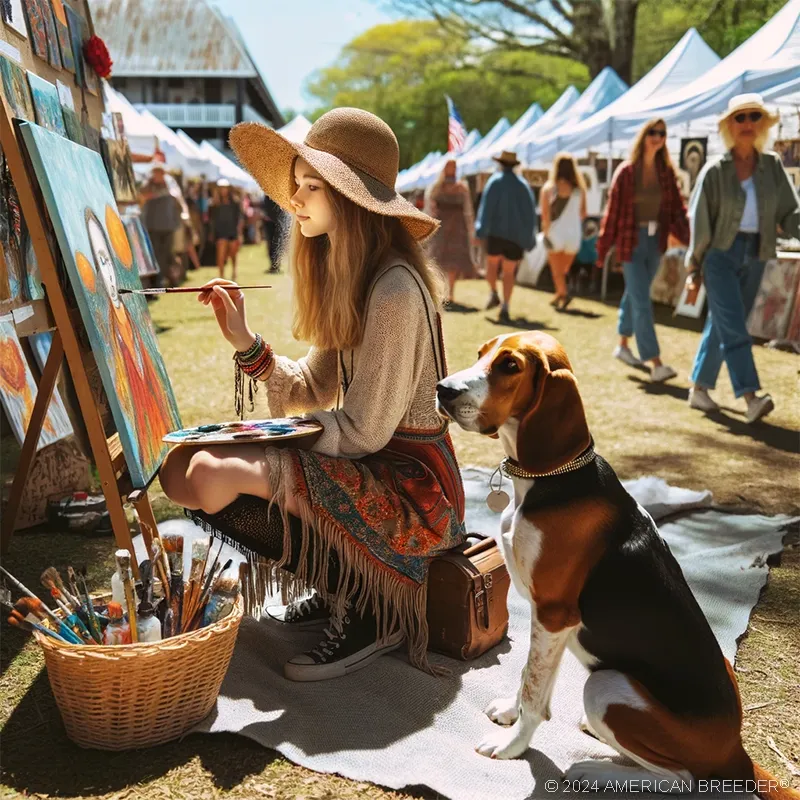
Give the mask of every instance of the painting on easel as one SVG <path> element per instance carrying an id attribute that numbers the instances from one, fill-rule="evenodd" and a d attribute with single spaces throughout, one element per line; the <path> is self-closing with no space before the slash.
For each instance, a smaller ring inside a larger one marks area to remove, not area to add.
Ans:
<path id="1" fill-rule="evenodd" d="M 37 386 L 18 339 L 11 314 L 0 318 L 0 396 L 6 415 L 20 445 L 24 440 L 29 421 L 32 413 L 37 391 Z M 72 427 L 60 396 L 55 388 L 42 428 L 37 447 L 39 449 L 60 440 L 73 433 Z"/>
<path id="2" fill-rule="evenodd" d="M 118 212 L 106 172 L 99 155 L 29 122 L 20 128 L 39 182 L 91 346 L 120 438 L 134 488 L 144 488 L 155 474 L 167 452 L 162 436 L 182 427 L 171 385 L 161 356 L 145 299 L 140 295 L 119 295 L 119 289 L 140 289 L 141 285 L 130 244 Z"/>

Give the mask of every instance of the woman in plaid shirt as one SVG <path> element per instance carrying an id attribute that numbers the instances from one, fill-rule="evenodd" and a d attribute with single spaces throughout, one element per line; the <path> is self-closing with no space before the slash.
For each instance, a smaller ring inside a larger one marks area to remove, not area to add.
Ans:
<path id="1" fill-rule="evenodd" d="M 602 266 L 611 247 L 615 247 L 617 260 L 623 263 L 625 290 L 619 309 L 618 330 L 620 341 L 613 355 L 629 365 L 651 362 L 651 381 L 662 382 L 677 376 L 675 370 L 661 361 L 650 297 L 650 286 L 658 269 L 670 233 L 687 245 L 689 240 L 689 227 L 686 209 L 666 145 L 666 125 L 663 119 L 654 119 L 645 124 L 634 141 L 629 160 L 620 165 L 614 176 L 597 243 L 598 265 Z M 635 335 L 639 356 L 637 360 L 628 346 L 628 338 Z"/>

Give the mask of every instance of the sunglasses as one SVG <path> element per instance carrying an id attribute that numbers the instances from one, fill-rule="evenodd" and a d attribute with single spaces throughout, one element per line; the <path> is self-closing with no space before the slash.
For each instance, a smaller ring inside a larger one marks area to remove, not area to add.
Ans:
<path id="1" fill-rule="evenodd" d="M 658 128 L 652 128 L 647 131 L 649 136 L 662 138 L 666 138 L 666 130 Z"/>
<path id="2" fill-rule="evenodd" d="M 737 114 L 733 117 L 735 121 L 740 124 L 745 122 L 748 118 L 750 122 L 755 123 L 759 121 L 763 116 L 762 112 L 758 111 L 753 111 L 749 112 L 745 112 Z"/>

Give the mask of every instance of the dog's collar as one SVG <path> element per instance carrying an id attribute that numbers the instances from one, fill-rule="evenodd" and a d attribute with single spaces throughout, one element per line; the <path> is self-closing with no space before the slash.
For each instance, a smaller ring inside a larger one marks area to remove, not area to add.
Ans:
<path id="1" fill-rule="evenodd" d="M 551 471 L 543 473 L 533 473 L 525 470 L 513 459 L 506 457 L 501 463 L 500 467 L 505 474 L 510 477 L 525 479 L 531 479 L 565 474 L 579 469 L 588 464 L 595 459 L 596 454 L 594 448 L 594 444 L 592 439 L 588 448 L 580 455 L 566 464 Z"/>

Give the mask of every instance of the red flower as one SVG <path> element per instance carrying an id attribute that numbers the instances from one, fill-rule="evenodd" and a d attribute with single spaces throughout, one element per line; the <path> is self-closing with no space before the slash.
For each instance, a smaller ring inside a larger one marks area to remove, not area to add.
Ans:
<path id="1" fill-rule="evenodd" d="M 111 69 L 113 62 L 110 57 L 108 50 L 104 42 L 100 37 L 93 35 L 84 43 L 83 48 L 84 56 L 87 62 L 101 78 L 109 78 L 111 75 Z"/>

